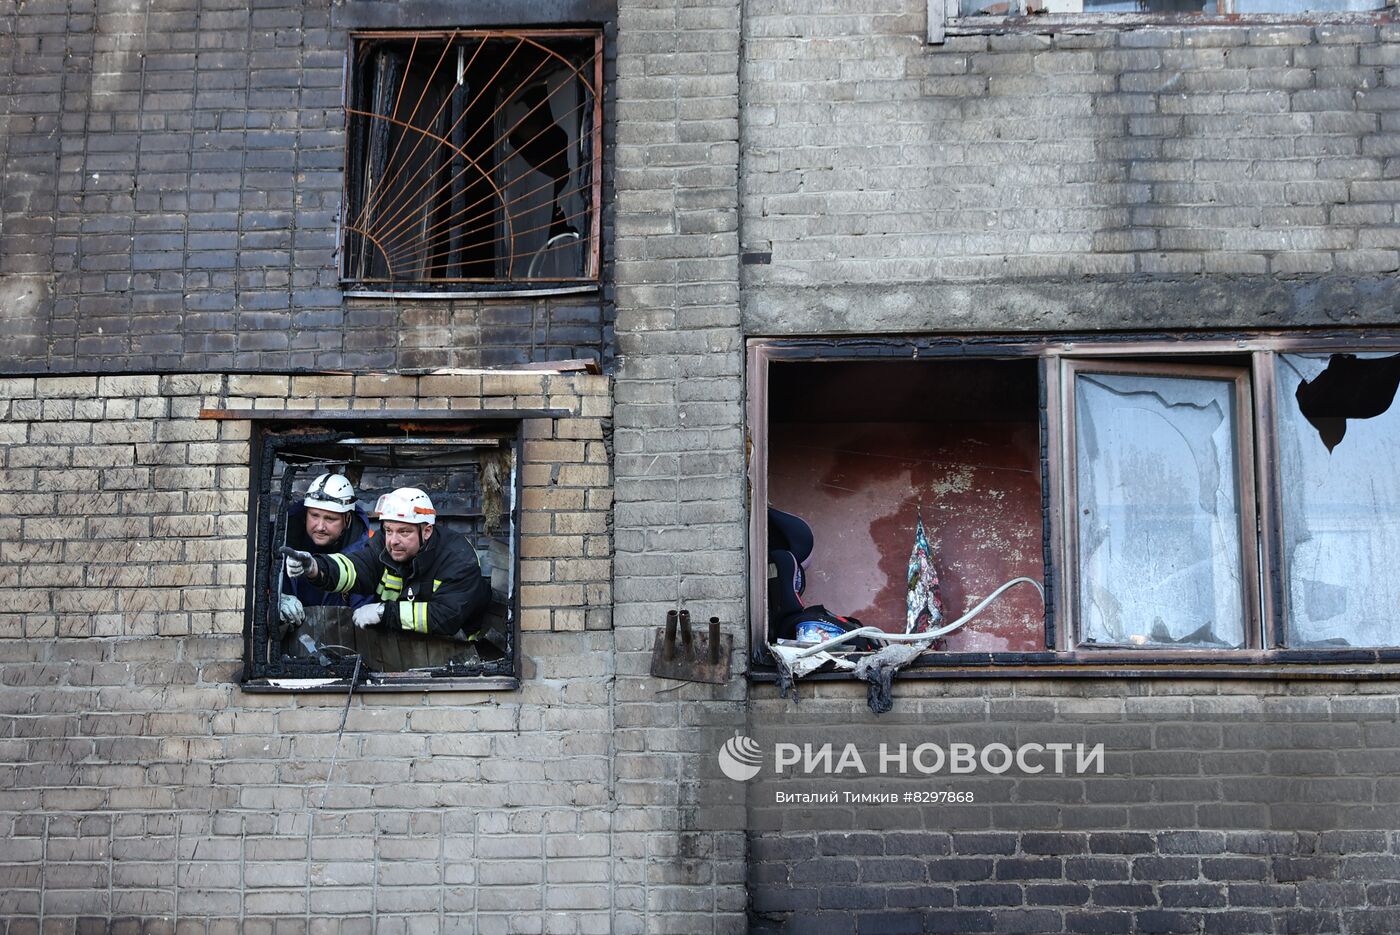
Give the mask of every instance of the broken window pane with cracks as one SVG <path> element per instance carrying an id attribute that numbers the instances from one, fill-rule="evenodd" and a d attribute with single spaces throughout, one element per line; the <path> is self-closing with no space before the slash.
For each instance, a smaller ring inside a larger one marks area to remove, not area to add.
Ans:
<path id="1" fill-rule="evenodd" d="M 959 16 L 995 16 L 1018 15 L 1024 12 L 1021 0 L 959 0 Z"/>
<path id="2" fill-rule="evenodd" d="M 563 30 L 544 33 L 371 33 L 355 38 L 348 86 L 346 195 L 342 255 L 343 278 L 356 288 L 452 291 L 488 285 L 577 283 L 596 279 L 602 119 L 597 109 L 601 37 L 592 30 Z"/>
<path id="3" fill-rule="evenodd" d="M 1218 5 L 1212 0 L 1082 0 L 1081 11 L 1089 13 L 1139 13 L 1202 14 L 1213 15 L 1218 12 Z"/>
<path id="4" fill-rule="evenodd" d="M 1387 0 L 1235 0 L 1232 11 L 1241 14 L 1271 13 L 1284 14 L 1298 14 L 1314 12 L 1363 12 L 1384 9 Z"/>
<path id="5" fill-rule="evenodd" d="M 1053 14 L 1088 14 L 1092 15 L 1143 14 L 1188 18 L 1194 16 L 1327 13 L 1346 12 L 1355 13 L 1385 9 L 1388 0 L 959 0 L 958 16 L 1007 16 Z"/>
<path id="6" fill-rule="evenodd" d="M 960 0 L 959 15 L 966 16 L 975 15 L 1102 14 L 1109 13 L 1198 14 L 1214 15 L 1220 12 L 1217 0 Z"/>
<path id="7" fill-rule="evenodd" d="M 1244 644 L 1240 501 L 1236 471 L 1236 417 L 1233 380 L 1080 371 L 1075 381 L 1076 459 L 1080 631 L 1082 643 L 1187 648 L 1236 648 Z"/>
<path id="8" fill-rule="evenodd" d="M 1394 405 L 1400 374 L 1400 354 L 1293 354 L 1278 356 L 1277 376 L 1281 493 L 1288 592 L 1288 641 L 1291 646 L 1393 646 L 1400 643 L 1400 476 L 1400 408 Z"/>

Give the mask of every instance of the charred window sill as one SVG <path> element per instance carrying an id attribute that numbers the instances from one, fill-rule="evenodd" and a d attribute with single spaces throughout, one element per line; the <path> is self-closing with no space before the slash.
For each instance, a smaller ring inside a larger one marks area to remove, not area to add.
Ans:
<path id="1" fill-rule="evenodd" d="M 458 677 L 435 677 L 426 675 L 383 677 L 372 677 L 361 681 L 354 689 L 354 693 L 390 693 L 436 691 L 459 691 L 482 692 L 514 691 L 520 689 L 520 679 L 509 676 Z M 298 694 L 321 693 L 345 694 L 351 688 L 348 678 L 318 679 L 267 678 L 243 682 L 240 687 L 245 692 L 255 694 Z"/>
<path id="2" fill-rule="evenodd" d="M 1094 678 L 1265 679 L 1400 680 L 1400 649 L 1359 649 L 1355 650 L 1240 652 L 1186 657 L 1161 654 L 1084 652 L 1076 653 L 928 653 L 898 674 L 897 679 L 998 678 Z M 748 674 L 752 682 L 777 682 L 777 669 L 755 663 Z M 849 671 L 816 672 L 802 677 L 802 681 L 843 681 L 853 679 Z"/>
<path id="3" fill-rule="evenodd" d="M 493 299 L 514 300 L 525 298 L 544 298 L 598 293 L 602 286 L 596 282 L 582 283 L 566 283 L 555 286 L 510 286 L 495 288 L 482 287 L 452 291 L 420 287 L 397 289 L 381 289 L 359 286 L 346 286 L 343 291 L 344 300 L 489 300 Z"/>
<path id="4" fill-rule="evenodd" d="M 1370 12 L 1349 13 L 1200 15 L 1159 13 L 1087 13 L 998 16 L 966 16 L 949 19 L 946 28 L 946 36 L 990 35 L 1014 32 L 1040 34 L 1125 31 L 1147 27 L 1186 29 L 1209 27 L 1263 27 L 1341 25 L 1384 25 L 1398 22 L 1394 9 Z"/>

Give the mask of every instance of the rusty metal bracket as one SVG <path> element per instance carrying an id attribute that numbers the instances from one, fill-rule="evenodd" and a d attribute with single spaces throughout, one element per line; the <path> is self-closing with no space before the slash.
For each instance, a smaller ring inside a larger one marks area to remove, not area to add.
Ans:
<path id="1" fill-rule="evenodd" d="M 655 677 L 716 684 L 721 684 L 730 680 L 733 634 L 721 634 L 719 617 L 711 617 L 706 632 L 695 634 L 691 631 L 689 610 L 667 611 L 665 628 L 656 632 L 650 673 Z"/>

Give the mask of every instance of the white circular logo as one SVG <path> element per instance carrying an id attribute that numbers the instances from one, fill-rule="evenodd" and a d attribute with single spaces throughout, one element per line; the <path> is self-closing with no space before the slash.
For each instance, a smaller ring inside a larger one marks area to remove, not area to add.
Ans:
<path id="1" fill-rule="evenodd" d="M 751 779 L 760 772 L 762 763 L 761 748 L 757 742 L 747 736 L 737 735 L 728 740 L 721 748 L 717 756 L 719 766 L 724 775 L 733 780 L 742 782 Z"/>

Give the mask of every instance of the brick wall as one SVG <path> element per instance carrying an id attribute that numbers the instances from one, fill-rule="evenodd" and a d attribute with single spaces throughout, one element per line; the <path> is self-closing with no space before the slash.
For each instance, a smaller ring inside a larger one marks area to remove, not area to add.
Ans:
<path id="1" fill-rule="evenodd" d="M 994 932 L 1153 933 L 1389 932 L 1400 922 L 1395 903 L 1397 855 L 1395 837 L 1387 832 L 1253 833 L 1208 831 L 1038 832 L 969 832 L 930 830 L 857 833 L 839 832 L 756 836 L 752 844 L 750 874 L 754 889 L 754 933 L 973 933 Z"/>
<path id="2" fill-rule="evenodd" d="M 1391 323 L 1398 300 L 1393 138 L 1400 116 L 1394 68 L 1400 31 L 1378 24 L 1102 29 L 1046 34 L 1022 29 L 924 44 L 925 3 L 882 0 L 835 8 L 754 0 L 744 5 L 741 74 L 741 302 L 745 334 L 1085 332 L 1112 329 L 1280 328 Z M 1378 932 L 1396 929 L 1396 703 L 1394 682 L 900 680 L 895 713 L 876 721 L 855 684 L 806 685 L 799 707 L 755 685 L 744 733 L 761 741 L 858 737 L 868 741 L 1029 737 L 1048 726 L 1108 741 L 1108 774 L 1058 784 L 1024 776 L 927 779 L 908 788 L 975 790 L 978 803 L 935 806 L 775 805 L 779 784 L 757 779 L 748 791 L 750 927 L 753 932 L 833 933 L 974 932 Z M 812 782 L 811 791 L 893 789 L 875 776 L 846 786 Z"/>
<path id="3" fill-rule="evenodd" d="M 647 676 L 654 633 L 670 608 L 685 606 L 698 621 L 717 614 L 735 636 L 734 671 L 744 672 L 745 614 L 742 413 L 742 340 L 738 326 L 737 231 L 739 3 L 735 0 L 656 4 L 624 0 L 619 5 L 617 141 L 617 287 L 619 364 L 616 381 L 616 528 L 617 769 L 628 781 L 619 785 L 616 821 L 633 834 L 617 857 L 616 932 L 691 935 L 744 931 L 744 810 L 706 807 L 704 773 L 716 753 L 706 727 L 742 724 L 746 684 L 739 676 L 724 686 L 670 684 Z"/>
<path id="4" fill-rule="evenodd" d="M 771 263 L 744 266 L 746 323 L 751 332 L 1051 330 L 1385 322 L 1397 298 L 1393 272 L 1400 268 L 1392 175 L 1400 99 L 1393 85 L 1399 30 L 1389 25 L 1102 29 L 1082 33 L 961 35 L 935 47 L 922 42 L 925 3 L 873 0 L 856 11 L 804 9 L 755 0 L 744 15 L 743 232 L 745 250 L 772 253 Z"/>
<path id="5" fill-rule="evenodd" d="M 224 375 L 7 378 L 0 382 L 0 577 L 7 595 L 0 625 L 0 912 L 11 932 L 125 931 L 306 931 L 346 932 L 439 931 L 607 933 L 611 930 L 612 798 L 610 473 L 605 449 L 612 410 L 608 378 L 581 374 L 460 372 L 419 377 Z M 344 699 L 334 696 L 245 695 L 236 686 L 241 671 L 250 422 L 199 419 L 200 408 L 440 409 L 533 408 L 566 408 L 570 417 L 527 423 L 521 586 L 523 685 L 516 693 L 425 692 L 356 697 L 338 751 L 335 736 Z M 322 791 L 333 758 L 338 758 L 329 794 Z"/>
<path id="6" fill-rule="evenodd" d="M 856 744 L 863 747 L 868 774 L 766 774 L 749 789 L 751 931 L 769 933 L 911 933 L 1032 932 L 1135 933 L 1386 932 L 1399 926 L 1400 840 L 1394 825 L 1400 744 L 1394 683 L 1119 680 L 1093 682 L 1044 680 L 904 681 L 896 682 L 896 709 L 877 719 L 864 707 L 863 688 L 847 683 L 805 684 L 799 706 L 778 698 L 771 688 L 754 689 L 747 733 L 761 742 Z M 974 773 L 879 771 L 873 745 L 1021 743 L 1104 743 L 1103 772 L 1054 774 L 1047 759 L 1030 759 L 1042 772 Z M 967 802 L 780 805 L 777 792 L 890 793 L 949 791 L 972 797 Z"/>
<path id="7" fill-rule="evenodd" d="M 1019 929 L 1389 930 L 1397 875 L 1395 835 L 1265 826 L 1246 808 L 1230 828 L 1173 800 L 1135 802 L 1131 781 L 1098 789 L 1110 801 L 985 812 L 984 828 L 884 827 L 763 828 L 761 801 L 711 797 L 716 734 L 763 731 L 794 717 L 768 688 L 668 684 L 647 675 L 653 633 L 673 606 L 725 620 L 739 673 L 747 653 L 742 339 L 746 334 L 1053 330 L 1387 323 L 1400 296 L 1391 206 L 1394 27 L 1150 29 L 1054 35 L 961 36 L 928 48 L 920 0 L 875 0 L 837 11 L 757 0 L 619 1 L 615 15 L 592 4 L 484 4 L 471 15 L 438 3 L 100 5 L 30 0 L 2 8 L 8 85 L 0 141 L 0 314 L 9 340 L 0 429 L 0 573 L 16 603 L 0 611 L 0 915 L 8 932 L 132 929 L 179 931 L 693 933 Z M 530 441 L 522 571 L 524 685 L 518 693 L 380 695 L 353 701 L 330 803 L 321 806 L 340 700 L 239 693 L 249 424 L 195 418 L 211 407 L 458 408 L 559 404 L 578 414 Z M 604 290 L 590 300 L 343 302 L 334 282 L 333 233 L 341 180 L 340 68 L 348 27 L 535 24 L 542 18 L 607 24 L 609 216 Z M 1393 721 L 1397 696 L 1385 684 L 1083 683 L 1064 717 L 1199 694 L 1327 700 L 1337 713 L 1362 700 Z M 985 715 L 1002 699 L 1060 697 L 1045 682 L 899 683 L 901 705 L 940 711 L 951 697 Z M 602 355 L 614 378 L 479 373 L 406 376 L 394 370 L 492 365 Z M 1373 809 L 1393 806 L 1393 736 L 1381 735 L 1349 796 Z M 831 723 L 870 729 L 860 691 L 847 684 L 814 692 Z M 1223 793 L 1193 788 L 1189 802 L 1233 808 Z M 137 374 L 40 378 L 43 371 Z"/>
<path id="8" fill-rule="evenodd" d="M 501 3 L 466 19 L 460 10 L 381 2 L 334 4 L 328 1 L 256 5 L 218 0 L 116 4 L 38 0 L 0 8 L 7 92 L 0 141 L 0 301 L 6 323 L 8 372 L 113 371 L 137 372 L 347 370 L 494 366 L 612 354 L 612 301 L 608 293 L 508 301 L 342 299 L 335 250 L 345 148 L 341 102 L 348 28 L 366 25 L 427 28 L 553 22 L 555 14 L 602 25 L 612 17 L 607 4 L 578 1 L 543 13 L 529 3 Z"/>

